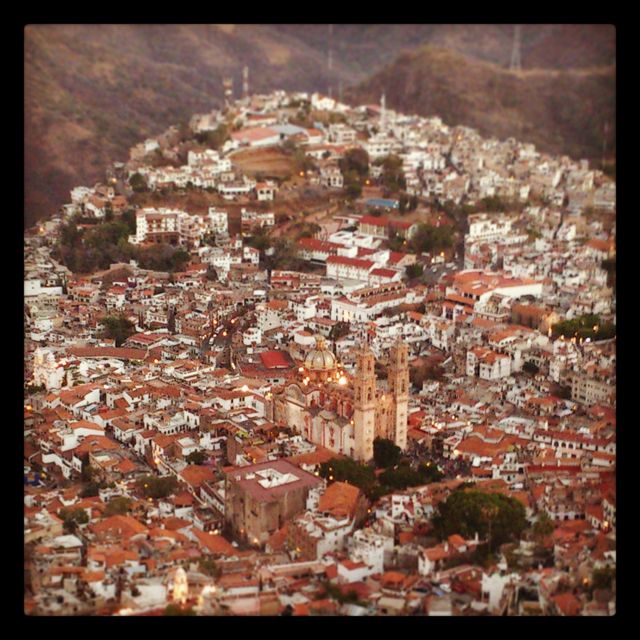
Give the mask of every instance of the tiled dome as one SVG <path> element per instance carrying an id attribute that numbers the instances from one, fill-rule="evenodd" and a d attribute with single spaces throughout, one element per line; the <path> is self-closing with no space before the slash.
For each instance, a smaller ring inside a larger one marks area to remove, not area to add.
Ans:
<path id="1" fill-rule="evenodd" d="M 309 371 L 329 371 L 335 369 L 337 364 L 335 355 L 326 346 L 325 339 L 321 336 L 317 336 L 315 348 L 310 351 L 306 357 L 304 367 Z"/>

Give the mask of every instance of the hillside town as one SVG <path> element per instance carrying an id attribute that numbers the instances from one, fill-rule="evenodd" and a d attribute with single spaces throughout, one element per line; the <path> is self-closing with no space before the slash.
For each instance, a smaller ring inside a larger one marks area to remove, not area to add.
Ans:
<path id="1" fill-rule="evenodd" d="M 471 128 L 396 112 L 381 103 L 353 107 L 321 94 L 275 92 L 234 99 L 227 90 L 223 106 L 134 146 L 126 162 L 113 162 L 99 185 L 75 187 L 61 210 L 24 233 L 24 608 L 27 615 L 416 616 L 610 616 L 616 613 L 616 181 L 585 161 L 547 155 L 520 141 L 485 138 Z"/>

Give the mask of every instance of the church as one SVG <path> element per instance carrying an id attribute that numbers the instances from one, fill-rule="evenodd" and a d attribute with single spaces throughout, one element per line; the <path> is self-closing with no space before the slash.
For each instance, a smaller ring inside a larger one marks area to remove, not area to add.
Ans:
<path id="1" fill-rule="evenodd" d="M 298 371 L 299 379 L 287 383 L 281 391 L 274 394 L 274 420 L 290 427 L 311 442 L 366 463 L 373 458 L 373 442 L 376 437 L 389 439 L 406 451 L 409 380 L 407 344 L 398 340 L 390 350 L 386 391 L 378 387 L 375 371 L 375 357 L 368 344 L 363 344 L 356 354 L 356 367 L 354 376 L 347 375 L 321 335 L 317 336 L 315 348 L 310 351 Z"/>

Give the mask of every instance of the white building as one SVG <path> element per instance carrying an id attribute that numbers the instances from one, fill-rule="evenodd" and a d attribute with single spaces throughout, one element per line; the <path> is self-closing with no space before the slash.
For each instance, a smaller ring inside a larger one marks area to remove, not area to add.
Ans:
<path id="1" fill-rule="evenodd" d="M 348 543 L 349 556 L 352 561 L 357 562 L 362 562 L 373 569 L 374 573 L 384 573 L 384 568 L 385 552 L 390 554 L 393 550 L 394 544 L 393 538 L 381 535 L 368 528 L 357 530 L 352 536 Z"/>
<path id="2" fill-rule="evenodd" d="M 228 213 L 223 210 L 219 210 L 214 207 L 210 207 L 208 212 L 209 224 L 213 233 L 221 235 L 228 235 Z"/>

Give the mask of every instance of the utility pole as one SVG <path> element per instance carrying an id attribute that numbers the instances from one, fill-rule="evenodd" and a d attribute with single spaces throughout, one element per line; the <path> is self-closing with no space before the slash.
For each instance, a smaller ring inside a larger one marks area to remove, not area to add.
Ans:
<path id="1" fill-rule="evenodd" d="M 510 70 L 515 71 L 520 71 L 522 67 L 521 66 L 521 25 L 515 25 L 514 30 L 514 36 L 513 43 L 510 66 Z"/>

